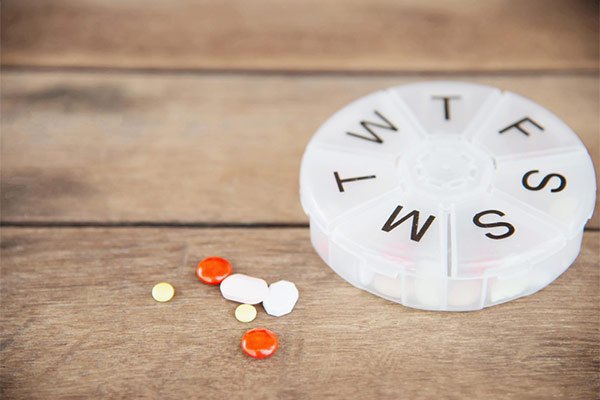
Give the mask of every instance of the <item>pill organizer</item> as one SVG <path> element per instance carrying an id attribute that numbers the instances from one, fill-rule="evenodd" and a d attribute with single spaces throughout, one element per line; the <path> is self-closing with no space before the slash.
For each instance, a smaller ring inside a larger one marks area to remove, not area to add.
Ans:
<path id="1" fill-rule="evenodd" d="M 300 192 L 302 205 L 310 220 L 311 241 L 318 254 L 338 274 L 354 286 L 409 307 L 431 310 L 463 311 L 480 309 L 532 294 L 552 282 L 571 265 L 579 253 L 585 223 L 593 213 L 596 195 L 594 167 L 585 146 L 566 124 L 545 108 L 519 95 L 492 87 L 460 82 L 424 82 L 395 87 L 373 93 L 357 100 L 337 112 L 319 128 L 305 150 L 300 173 Z"/>

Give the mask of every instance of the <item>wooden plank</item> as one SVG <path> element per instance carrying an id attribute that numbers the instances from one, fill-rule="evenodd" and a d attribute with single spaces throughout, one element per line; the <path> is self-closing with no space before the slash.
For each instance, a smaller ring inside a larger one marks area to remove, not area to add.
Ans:
<path id="1" fill-rule="evenodd" d="M 46 229 L 8 228 L 2 229 L 2 361 L 0 381 L 2 398 L 199 397 L 214 398 L 443 398 L 595 398 L 600 388 L 598 365 L 600 358 L 599 232 L 587 232 L 579 259 L 558 280 L 537 294 L 482 311 L 463 313 L 428 312 L 405 308 L 352 287 L 332 272 L 312 250 L 306 229 L 267 230 L 109 229 Z M 236 271 L 261 277 L 271 282 L 284 278 L 296 282 L 301 296 L 294 313 L 280 318 L 269 317 L 260 307 L 256 321 L 243 325 L 232 317 L 236 304 L 223 300 L 217 287 L 202 285 L 194 275 L 195 264 L 209 254 L 229 257 Z M 280 348 L 272 358 L 258 362 L 242 354 L 238 342 L 245 331 L 256 326 L 264 326 L 279 334 Z M 170 303 L 158 304 L 150 296 L 151 287 L 158 281 L 169 281 L 176 287 L 176 296 Z"/>
<path id="2" fill-rule="evenodd" d="M 358 97 L 378 89 L 424 79 L 439 79 L 443 76 L 395 76 L 373 77 L 339 76 L 251 76 L 231 74 L 195 75 L 9 72 L 2 76 L 2 111 L 1 172 L 2 219 L 6 221 L 187 222 L 257 222 L 294 223 L 307 221 L 299 205 L 298 178 L 301 155 L 311 136 L 321 123 L 342 106 Z M 459 77 L 455 79 L 488 84 L 524 94 L 558 114 L 579 134 L 589 150 L 596 165 L 600 165 L 598 77 L 574 75 Z M 600 226 L 597 213 L 590 226 Z"/>
<path id="3" fill-rule="evenodd" d="M 155 0 L 131 0 L 124 2 L 55 0 L 40 2 L 29 0 L 7 0 L 2 3 L 2 65 L 180 69 L 378 71 L 581 70 L 597 70 L 599 55 L 598 1 L 544 1 L 464 0 L 448 2 L 376 0 L 370 1 L 298 0 L 282 2 L 263 0 L 248 2 L 243 0 L 209 1 L 174 0 L 167 3 Z"/>

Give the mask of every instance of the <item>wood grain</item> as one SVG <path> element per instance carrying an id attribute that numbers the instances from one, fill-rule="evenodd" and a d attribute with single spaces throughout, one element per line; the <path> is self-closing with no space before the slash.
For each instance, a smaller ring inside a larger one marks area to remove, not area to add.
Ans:
<path id="1" fill-rule="evenodd" d="M 427 79 L 454 79 L 487 84 L 520 93 L 552 110 L 581 136 L 597 167 L 600 163 L 599 6 L 598 1 L 477 1 L 434 2 L 381 0 L 197 1 L 6 0 L 0 3 L 0 61 L 3 67 L 0 92 L 0 236 L 0 395 L 1 399 L 110 398 L 312 399 L 550 398 L 600 398 L 600 212 L 590 220 L 579 258 L 557 281 L 535 295 L 477 312 L 446 313 L 411 310 L 351 287 L 322 262 L 310 245 L 308 228 L 289 228 L 308 222 L 299 205 L 298 178 L 301 154 L 316 128 L 342 105 L 377 89 Z M 301 297 L 292 315 L 270 318 L 259 305 L 259 315 L 252 324 L 239 324 L 232 315 L 236 305 L 221 298 L 218 288 L 201 284 L 194 275 L 195 263 L 212 254 L 229 258 L 236 271 L 273 281 L 287 279 L 296 282 Z M 268 360 L 252 360 L 238 346 L 245 330 L 260 325 L 278 333 L 281 348 Z M 173 283 L 177 296 L 170 303 L 156 304 L 149 292 L 159 280 Z M 238 225 L 237 229 L 123 228 L 128 224 Z M 69 224 L 117 226 L 113 228 L 67 228 Z M 251 224 L 276 224 L 278 229 L 250 229 Z M 10 227 L 6 225 L 47 224 L 55 228 Z"/>
<path id="2" fill-rule="evenodd" d="M 54 73 L 11 72 L 2 74 L 1 205 L 3 221 L 132 222 L 140 221 L 177 222 L 299 223 L 307 220 L 299 205 L 298 178 L 301 157 L 308 141 L 320 124 L 346 103 L 380 88 L 426 79 L 439 79 L 445 76 L 412 76 L 398 75 L 375 77 L 338 76 L 254 76 L 231 74 L 168 75 L 164 74 Z M 488 84 L 523 94 L 545 106 L 565 120 L 582 138 L 596 165 L 600 165 L 599 122 L 599 78 L 592 75 L 487 76 L 454 76 L 458 80 Z M 597 213 L 588 226 L 600 227 Z"/>
<path id="3" fill-rule="evenodd" d="M 465 0 L 446 2 L 377 0 L 369 1 L 300 0 L 280 2 L 265 0 L 190 1 L 131 0 L 124 2 L 97 0 L 78 1 L 58 0 L 39 2 L 31 0 L 5 0 L 1 6 L 2 64 L 65 67 L 96 67 L 162 69 L 379 71 L 597 70 L 599 63 L 598 1 L 544 1 Z"/>
<path id="4" fill-rule="evenodd" d="M 1 295 L 2 299 L 1 398 L 96 398 L 100 397 L 205 398 L 395 398 L 556 398 L 587 399 L 599 396 L 600 331 L 599 248 L 600 232 L 586 232 L 581 254 L 573 266 L 552 284 L 535 295 L 478 312 L 448 313 L 411 310 L 354 288 L 333 273 L 312 250 L 307 229 L 50 229 L 4 228 L 1 233 L 2 245 Z M 272 282 L 283 278 L 296 282 L 301 296 L 294 313 L 280 318 L 269 317 L 261 308 L 254 323 L 241 324 L 232 316 L 236 305 L 221 298 L 218 288 L 201 284 L 193 273 L 196 262 L 208 255 L 228 256 L 237 272 L 258 276 Z M 248 328 L 264 326 L 279 334 L 280 348 L 272 358 L 259 361 L 245 356 L 239 348 L 240 338 Z M 155 303 L 149 294 L 153 285 L 161 280 L 173 283 L 177 294 L 170 303 Z"/>

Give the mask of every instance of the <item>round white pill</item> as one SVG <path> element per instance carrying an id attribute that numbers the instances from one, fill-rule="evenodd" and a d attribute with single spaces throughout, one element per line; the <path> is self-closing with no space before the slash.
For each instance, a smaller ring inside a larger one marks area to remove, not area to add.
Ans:
<path id="1" fill-rule="evenodd" d="M 264 280 L 242 274 L 232 274 L 221 282 L 220 287 L 221 292 L 224 298 L 232 301 L 249 304 L 257 304 L 263 301 L 267 296 L 269 292 L 267 284 Z"/>
<path id="2" fill-rule="evenodd" d="M 266 312 L 270 315 L 278 317 L 288 314 L 292 311 L 299 297 L 299 293 L 294 283 L 285 280 L 281 280 L 270 285 L 268 295 L 264 301 L 263 299 L 263 306 Z"/>

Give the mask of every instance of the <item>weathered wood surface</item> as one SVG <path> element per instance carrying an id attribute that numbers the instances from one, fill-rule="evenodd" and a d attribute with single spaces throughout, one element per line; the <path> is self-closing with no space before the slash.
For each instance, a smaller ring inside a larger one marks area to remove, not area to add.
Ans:
<path id="1" fill-rule="evenodd" d="M 599 6 L 597 1 L 393 1 L 195 1 L 5 0 L 0 5 L 0 62 L 5 68 L 1 76 L 0 219 L 6 224 L 47 224 L 55 228 L 2 227 L 0 234 L 0 398 L 323 398 L 600 398 L 600 220 L 598 211 L 588 225 L 579 259 L 556 282 L 532 296 L 478 312 L 443 313 L 412 310 L 355 289 L 333 273 L 312 250 L 307 228 L 216 229 L 122 228 L 128 224 L 303 224 L 307 221 L 299 205 L 298 177 L 301 154 L 314 131 L 333 112 L 356 98 L 380 88 L 426 79 L 453 79 L 488 84 L 526 95 L 559 115 L 582 137 L 598 169 L 600 164 L 599 99 Z M 302 295 L 293 313 L 279 319 L 267 316 L 260 306 L 258 320 L 246 326 L 233 319 L 235 304 L 223 300 L 217 288 L 202 285 L 194 275 L 194 265 L 209 254 L 229 257 L 236 271 L 275 281 L 284 278 L 296 282 Z M 281 347 L 269 360 L 251 360 L 240 351 L 239 342 L 246 329 L 261 325 L 278 333 Z M 153 284 L 169 280 L 178 292 L 171 302 L 159 305 L 149 296 Z M 67 228 L 78 223 L 91 226 L 106 224 L 116 228 Z"/>
<path id="2" fill-rule="evenodd" d="M 206 398 L 424 398 L 554 398 L 587 399 L 598 397 L 600 352 L 599 232 L 586 232 L 582 252 L 574 265 L 551 285 L 532 296 L 481 311 L 464 313 L 425 312 L 409 309 L 355 289 L 332 272 L 311 249 L 307 229 L 54 229 L 2 228 L 2 314 L 1 378 L 2 398 L 97 398 L 101 397 Z M 195 264 L 204 257 L 217 254 L 230 258 L 236 271 L 264 278 L 270 282 L 284 278 L 296 282 L 301 296 L 294 313 L 280 318 L 268 317 L 260 306 L 257 319 L 251 324 L 239 324 L 232 315 L 236 304 L 223 300 L 217 287 L 204 286 L 194 275 Z M 243 354 L 238 344 L 245 330 L 257 326 L 268 327 L 279 335 L 280 349 L 269 360 L 253 360 Z M 153 283 L 168 280 L 176 287 L 176 295 L 170 303 L 158 304 L 149 296 Z"/>
<path id="3" fill-rule="evenodd" d="M 6 221 L 179 222 L 295 223 L 307 221 L 299 205 L 298 178 L 301 156 L 310 138 L 321 123 L 343 105 L 377 89 L 424 79 L 439 79 L 445 76 L 413 76 L 399 75 L 366 77 L 317 75 L 299 76 L 252 76 L 233 74 L 153 74 L 8 72 L 2 76 L 2 114 L 1 171 L 2 219 Z M 596 166 L 600 165 L 599 124 L 599 79 L 593 75 L 552 75 L 458 76 L 453 78 L 492 85 L 524 94 L 553 111 L 567 122 L 580 136 L 590 152 Z M 600 227 L 597 213 L 588 226 Z"/>
<path id="4" fill-rule="evenodd" d="M 109 67 L 113 68 L 251 70 L 402 71 L 561 70 L 597 70 L 599 62 L 598 37 L 598 1 L 545 1 L 466 0 L 445 2 L 378 0 L 367 1 L 293 0 L 278 2 L 265 0 L 189 1 L 130 0 L 126 2 L 101 0 L 69 1 L 6 0 L 1 3 L 2 65 L 26 65 L 64 67 Z"/>

